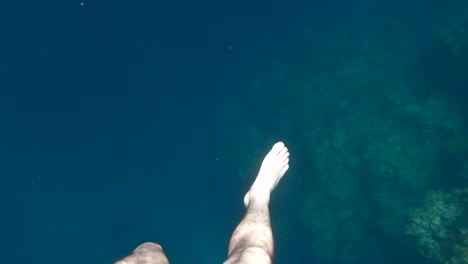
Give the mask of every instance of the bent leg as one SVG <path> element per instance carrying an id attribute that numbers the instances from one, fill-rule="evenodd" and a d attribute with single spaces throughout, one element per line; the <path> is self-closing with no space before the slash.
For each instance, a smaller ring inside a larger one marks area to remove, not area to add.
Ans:
<path id="1" fill-rule="evenodd" d="M 258 175 L 254 183 L 244 198 L 244 203 L 246 207 L 246 213 L 232 235 L 229 246 L 228 258 L 223 264 L 266 264 L 273 263 L 274 249 L 273 234 L 272 234 L 269 209 L 270 194 L 288 169 L 289 156 L 289 152 L 282 142 L 277 142 L 266 156 L 263 162 Z"/>
<path id="2" fill-rule="evenodd" d="M 130 255 L 116 262 L 115 264 L 170 264 L 161 246 L 157 244 L 150 242 L 146 242 L 137 247 Z"/>

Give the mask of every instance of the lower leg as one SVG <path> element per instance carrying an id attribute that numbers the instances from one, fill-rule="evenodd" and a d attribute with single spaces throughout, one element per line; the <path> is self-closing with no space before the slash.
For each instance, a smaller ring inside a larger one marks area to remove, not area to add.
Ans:
<path id="1" fill-rule="evenodd" d="M 261 264 L 273 263 L 274 247 L 273 236 L 271 228 L 269 208 L 270 194 L 289 167 L 289 152 L 283 143 L 279 142 L 273 146 L 272 150 L 267 154 L 263 162 L 258 175 L 254 183 L 249 191 L 244 198 L 244 203 L 246 207 L 246 213 L 232 235 L 229 246 L 228 258 L 223 264 L 231 264 L 238 263 L 246 264 L 250 263 Z"/>
<path id="2" fill-rule="evenodd" d="M 146 242 L 137 247 L 130 255 L 116 262 L 115 264 L 170 264 L 161 246 L 157 244 L 150 242 Z"/>
<path id="3" fill-rule="evenodd" d="M 225 264 L 240 263 L 272 263 L 274 250 L 273 236 L 271 228 L 270 218 L 268 205 L 268 201 L 262 200 L 257 201 L 252 198 L 243 218 L 235 230 L 230 241 L 228 255 L 229 257 Z"/>

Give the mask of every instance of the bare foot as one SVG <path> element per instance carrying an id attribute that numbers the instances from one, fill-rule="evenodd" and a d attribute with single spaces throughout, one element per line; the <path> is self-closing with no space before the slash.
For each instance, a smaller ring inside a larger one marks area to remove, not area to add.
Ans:
<path id="1" fill-rule="evenodd" d="M 279 142 L 274 145 L 270 151 L 265 157 L 263 161 L 259 172 L 256 179 L 250 189 L 247 193 L 244 198 L 244 203 L 247 208 L 252 200 L 258 200 L 262 201 L 269 202 L 270 193 L 272 192 L 280 180 L 285 174 L 289 167 L 289 153 L 283 142 Z"/>

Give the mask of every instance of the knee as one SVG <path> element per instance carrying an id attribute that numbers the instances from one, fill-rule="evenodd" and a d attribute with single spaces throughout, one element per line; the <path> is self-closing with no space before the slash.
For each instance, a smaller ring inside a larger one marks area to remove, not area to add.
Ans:
<path id="1" fill-rule="evenodd" d="M 135 252 L 161 252 L 163 251 L 162 246 L 156 243 L 150 242 L 145 242 L 137 247 L 134 251 Z"/>
<path id="2" fill-rule="evenodd" d="M 161 245 L 151 242 L 145 242 L 136 248 L 133 252 L 134 255 L 137 255 L 140 260 L 145 260 L 146 262 L 142 261 L 141 263 L 167 264 L 169 263 L 169 262 L 166 255 L 165 254 Z"/>
<path id="3" fill-rule="evenodd" d="M 139 264 L 143 263 L 162 264 L 168 264 L 169 262 L 161 246 L 158 244 L 150 242 L 146 242 L 138 246 L 130 255 L 115 263 L 116 264 Z"/>

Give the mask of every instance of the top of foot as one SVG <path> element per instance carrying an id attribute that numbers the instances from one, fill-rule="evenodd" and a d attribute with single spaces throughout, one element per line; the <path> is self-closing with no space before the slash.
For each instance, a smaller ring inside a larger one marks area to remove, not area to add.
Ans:
<path id="1" fill-rule="evenodd" d="M 282 141 L 274 144 L 272 148 L 269 152 L 265 157 L 263 161 L 259 172 L 252 186 L 249 191 L 244 198 L 244 201 L 246 208 L 249 204 L 251 199 L 256 198 L 259 196 L 268 196 L 264 198 L 269 198 L 270 193 L 273 191 L 280 180 L 285 174 L 289 167 L 289 153 L 287 148 Z"/>

